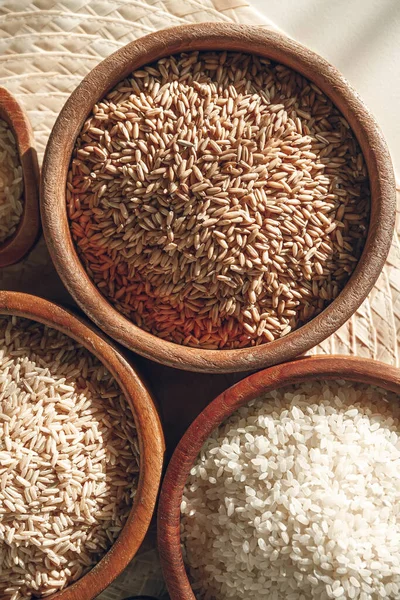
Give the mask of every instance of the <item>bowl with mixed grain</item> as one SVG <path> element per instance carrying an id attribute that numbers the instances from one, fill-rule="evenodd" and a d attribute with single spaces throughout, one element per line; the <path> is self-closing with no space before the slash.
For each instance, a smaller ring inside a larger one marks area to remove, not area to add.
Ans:
<path id="1" fill-rule="evenodd" d="M 379 599 L 398 600 L 400 592 L 400 493 L 399 476 L 400 454 L 400 379 L 398 369 L 379 362 L 354 357 L 321 356 L 305 358 L 275 366 L 250 376 L 227 390 L 210 403 L 187 430 L 173 454 L 162 485 L 158 514 L 158 543 L 161 562 L 171 600 L 335 600 L 375 600 Z"/>
<path id="2" fill-rule="evenodd" d="M 258 28 L 228 24 L 201 24 L 174 28 L 155 33 L 123 47 L 95 68 L 72 94 L 58 118 L 50 138 L 44 162 L 42 209 L 44 230 L 52 258 L 66 286 L 80 306 L 107 333 L 134 351 L 167 365 L 196 371 L 221 372 L 256 369 L 292 358 L 310 349 L 338 329 L 357 309 L 377 279 L 390 246 L 394 226 L 395 184 L 387 147 L 372 116 L 339 72 L 316 54 L 278 34 Z"/>
<path id="3" fill-rule="evenodd" d="M 59 306 L 37 297 L 20 293 L 0 292 L 0 544 L 1 553 L 0 596 L 3 600 L 28 600 L 49 596 L 55 600 L 92 600 L 122 572 L 137 551 L 147 531 L 153 512 L 161 476 L 164 449 L 163 432 L 151 395 L 135 370 L 111 343 L 83 321 Z"/>

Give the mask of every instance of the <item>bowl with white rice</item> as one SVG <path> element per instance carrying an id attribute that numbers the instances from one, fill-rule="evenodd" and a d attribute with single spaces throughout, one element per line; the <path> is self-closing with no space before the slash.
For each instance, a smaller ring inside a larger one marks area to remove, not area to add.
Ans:
<path id="1" fill-rule="evenodd" d="M 153 512 L 160 482 L 164 449 L 163 431 L 152 398 L 137 372 L 115 346 L 83 321 L 59 306 L 37 297 L 20 293 L 0 292 L 0 595 L 3 600 L 30 600 L 45 597 L 60 600 L 91 600 L 117 577 L 136 553 L 147 531 Z"/>
<path id="2" fill-rule="evenodd" d="M 172 600 L 334 600 L 376 600 L 381 599 L 398 600 L 400 592 L 400 375 L 397 369 L 371 360 L 345 357 L 322 356 L 301 359 L 262 371 L 243 380 L 216 398 L 191 425 L 178 445 L 170 463 L 162 487 L 158 515 L 158 541 L 163 570 Z"/>

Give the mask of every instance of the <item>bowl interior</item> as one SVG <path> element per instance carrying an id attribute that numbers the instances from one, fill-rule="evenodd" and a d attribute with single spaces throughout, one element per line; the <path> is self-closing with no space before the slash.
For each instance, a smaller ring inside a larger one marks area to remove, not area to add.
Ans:
<path id="1" fill-rule="evenodd" d="M 146 533 L 152 517 L 161 478 L 164 449 L 164 439 L 161 424 L 150 393 L 135 370 L 115 347 L 83 321 L 64 309 L 42 298 L 15 292 L 0 292 L 0 314 L 24 317 L 41 323 L 58 330 L 72 338 L 96 356 L 114 377 L 123 392 L 132 411 L 137 430 L 140 452 L 140 469 L 137 493 L 127 521 L 115 543 L 99 562 L 84 576 L 60 592 L 49 597 L 53 600 L 92 600 L 121 573 L 136 553 Z"/>
<path id="2" fill-rule="evenodd" d="M 275 366 L 247 377 L 224 392 L 208 405 L 187 430 L 177 447 L 169 464 L 162 486 L 158 511 L 158 544 L 164 577 L 172 600 L 196 600 L 186 572 L 183 559 L 180 536 L 180 509 L 183 491 L 191 469 L 204 443 L 213 431 L 239 408 L 264 393 L 280 388 L 306 381 L 335 380 L 339 379 L 378 386 L 396 393 L 400 394 L 400 372 L 396 368 L 371 360 L 353 357 L 335 356 L 319 356 L 305 358 Z"/>
<path id="3" fill-rule="evenodd" d="M 394 228 L 395 202 L 395 183 L 388 150 L 376 123 L 357 95 L 338 71 L 323 59 L 294 41 L 275 33 L 254 27 L 220 23 L 183 26 L 157 32 L 130 44 L 114 53 L 91 72 L 73 93 L 62 110 L 51 134 L 44 161 L 42 185 L 42 213 L 44 230 L 48 246 L 55 265 L 66 286 L 77 302 L 96 324 L 121 343 L 144 356 L 173 367 L 205 372 L 231 372 L 256 369 L 291 359 L 315 346 L 335 331 L 351 316 L 368 294 L 380 273 L 389 250 Z M 363 253 L 349 281 L 337 298 L 321 313 L 297 330 L 282 338 L 259 346 L 234 350 L 208 350 L 186 347 L 163 340 L 139 328 L 116 310 L 92 283 L 77 254 L 70 234 L 66 208 L 65 191 L 68 168 L 76 139 L 93 105 L 133 70 L 164 56 L 190 50 L 227 50 L 253 53 L 281 63 L 297 71 L 315 83 L 333 102 L 350 124 L 364 154 L 369 174 L 371 190 L 371 213 L 369 230 Z"/>

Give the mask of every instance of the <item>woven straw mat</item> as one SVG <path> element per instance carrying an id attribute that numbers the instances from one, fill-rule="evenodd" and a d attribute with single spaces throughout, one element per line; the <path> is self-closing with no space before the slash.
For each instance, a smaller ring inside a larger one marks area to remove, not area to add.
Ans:
<path id="1" fill-rule="evenodd" d="M 0 5 L 0 85 L 9 89 L 26 108 L 34 129 L 39 155 L 42 158 L 49 133 L 60 109 L 72 91 L 87 73 L 103 59 L 118 48 L 133 40 L 158 29 L 183 23 L 205 21 L 220 21 L 257 24 L 276 28 L 264 17 L 243 0 L 63 0 L 1 0 Z M 399 239 L 396 232 L 384 271 L 370 295 L 357 312 L 341 329 L 312 351 L 314 353 L 334 353 L 351 354 L 378 359 L 397 366 L 399 361 L 400 327 L 400 250 Z M 0 273 L 0 288 L 33 292 L 63 302 L 64 290 L 50 262 L 43 240 L 22 264 L 5 269 Z"/>
<path id="2" fill-rule="evenodd" d="M 161 28 L 190 22 L 219 21 L 253 24 L 276 28 L 266 18 L 251 7 L 245 0 L 0 0 L 0 85 L 9 89 L 25 107 L 33 126 L 40 159 L 43 155 L 49 133 L 59 111 L 69 95 L 87 73 L 103 59 L 118 48 L 135 39 Z M 400 268 L 399 221 L 389 257 L 383 272 L 372 292 L 358 311 L 338 332 L 312 351 L 314 353 L 332 353 L 355 354 L 380 360 L 398 366 L 400 331 Z M 0 274 L 0 288 L 31 292 L 65 303 L 71 303 L 53 267 L 42 239 L 28 258 L 18 265 L 2 270 Z M 162 579 L 151 540 L 120 578 L 100 596 L 101 600 L 119 600 L 129 595 L 141 593 L 159 595 L 163 593 Z"/>
<path id="3" fill-rule="evenodd" d="M 69 95 L 86 74 L 105 57 L 126 43 L 158 29 L 183 23 L 205 21 L 220 21 L 255 24 L 276 28 L 266 18 L 251 7 L 246 0 L 60 0 L 0 0 L 0 85 L 9 89 L 22 103 L 27 111 L 34 129 L 39 155 L 42 158 L 49 133 L 59 111 Z M 385 268 L 372 292 L 354 316 L 336 333 L 311 352 L 316 353 L 332 353 L 353 354 L 378 359 L 397 366 L 399 358 L 400 306 L 400 247 L 397 231 Z M 42 239 L 38 246 L 22 264 L 5 269 L 0 273 L 0 289 L 13 289 L 33 292 L 62 302 L 66 294 L 51 264 Z M 400 231 L 400 219 L 396 230 Z"/>

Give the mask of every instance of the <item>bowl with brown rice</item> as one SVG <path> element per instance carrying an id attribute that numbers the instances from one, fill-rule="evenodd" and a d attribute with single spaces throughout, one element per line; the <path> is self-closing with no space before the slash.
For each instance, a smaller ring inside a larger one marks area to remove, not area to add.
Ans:
<path id="1" fill-rule="evenodd" d="M 275 366 L 247 377 L 221 394 L 204 409 L 184 434 L 171 459 L 162 485 L 158 513 L 158 544 L 161 562 L 171 600 L 312 600 L 374 600 L 378 599 L 398 600 L 400 591 L 400 496 L 399 475 L 400 453 L 400 379 L 398 369 L 376 361 L 354 357 L 320 356 L 305 358 Z"/>
<path id="2" fill-rule="evenodd" d="M 1 551 L 0 597 L 5 600 L 26 600 L 50 596 L 55 600 L 92 600 L 121 573 L 136 553 L 147 531 L 153 512 L 160 482 L 164 450 L 163 432 L 151 395 L 134 368 L 108 340 L 79 318 L 62 308 L 41 298 L 21 293 L 0 292 L 0 544 Z"/>
<path id="3" fill-rule="evenodd" d="M 147 357 L 178 368 L 209 372 L 252 370 L 290 359 L 312 348 L 339 328 L 362 303 L 379 275 L 390 246 L 394 224 L 395 184 L 388 149 L 374 120 L 357 95 L 340 73 L 322 58 L 293 41 L 261 28 L 224 24 L 201 24 L 174 28 L 151 34 L 117 51 L 95 68 L 69 98 L 52 131 L 44 161 L 42 211 L 45 234 L 53 260 L 70 293 L 98 326 L 127 347 Z"/>

